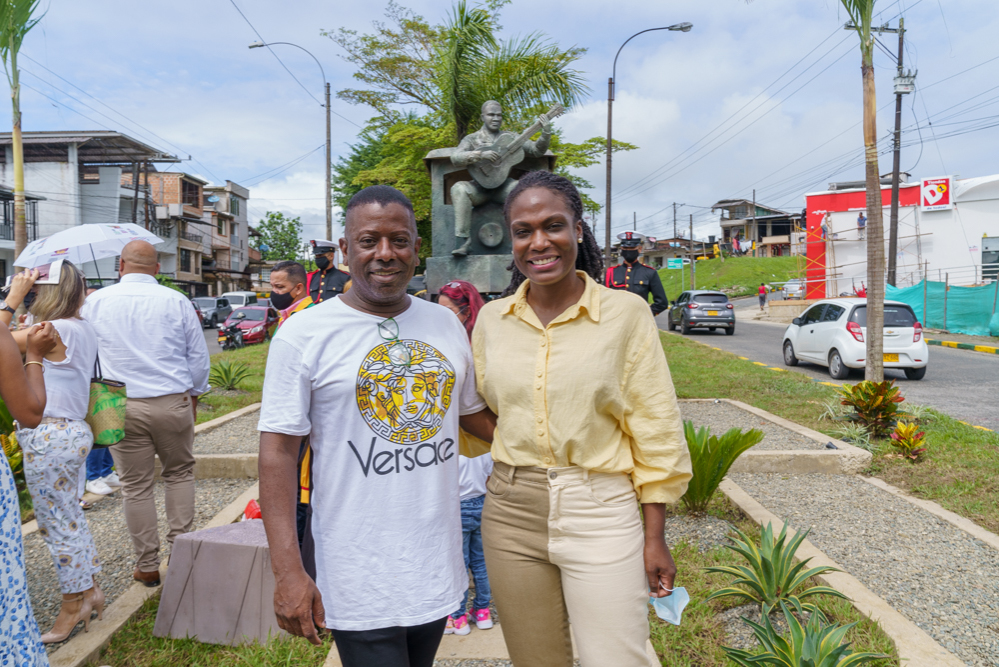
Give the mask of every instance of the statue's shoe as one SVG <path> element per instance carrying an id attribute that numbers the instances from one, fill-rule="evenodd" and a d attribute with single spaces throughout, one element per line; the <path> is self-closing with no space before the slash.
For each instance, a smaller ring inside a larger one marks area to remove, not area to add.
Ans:
<path id="1" fill-rule="evenodd" d="M 464 244 L 457 248 L 452 251 L 452 255 L 459 257 L 463 257 L 467 255 L 470 247 L 470 240 L 466 240 Z"/>

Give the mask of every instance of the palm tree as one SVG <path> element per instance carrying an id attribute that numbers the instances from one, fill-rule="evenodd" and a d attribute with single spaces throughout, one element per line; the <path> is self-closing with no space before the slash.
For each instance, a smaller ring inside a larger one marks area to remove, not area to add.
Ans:
<path id="1" fill-rule="evenodd" d="M 883 359 L 883 309 L 885 294 L 885 261 L 883 219 L 883 205 L 878 162 L 876 122 L 876 99 L 873 60 L 874 38 L 872 31 L 872 19 L 875 0 L 841 0 L 859 36 L 862 59 L 863 103 L 863 127 L 865 150 L 867 224 L 867 328 L 865 376 L 867 380 L 880 382 L 884 380 Z"/>
<path id="2" fill-rule="evenodd" d="M 32 16 L 38 6 L 39 0 L 0 0 L 0 52 L 11 89 L 13 129 L 12 135 L 14 170 L 14 191 L 15 213 L 14 229 L 15 257 L 21 253 L 27 244 L 26 216 L 25 207 L 23 145 L 21 127 L 19 72 L 17 58 L 24 38 L 42 17 L 33 19 Z"/>
<path id="3" fill-rule="evenodd" d="M 477 125 L 481 106 L 486 100 L 495 99 L 504 105 L 505 115 L 515 121 L 524 120 L 545 105 L 557 102 L 568 108 L 579 102 L 586 88 L 582 74 L 572 67 L 586 50 L 576 47 L 562 48 L 539 33 L 506 41 L 497 40 L 497 14 L 489 6 L 469 8 L 464 0 L 458 0 L 442 25 L 432 25 L 411 11 L 391 2 L 387 11 L 388 23 L 376 23 L 375 33 L 361 34 L 346 29 L 322 32 L 345 50 L 345 60 L 357 66 L 354 78 L 370 86 L 365 89 L 349 89 L 338 91 L 338 97 L 353 103 L 371 105 L 381 115 L 374 124 L 386 126 L 402 121 L 405 115 L 398 107 L 414 104 L 424 108 L 435 127 L 453 127 L 455 144 Z"/>

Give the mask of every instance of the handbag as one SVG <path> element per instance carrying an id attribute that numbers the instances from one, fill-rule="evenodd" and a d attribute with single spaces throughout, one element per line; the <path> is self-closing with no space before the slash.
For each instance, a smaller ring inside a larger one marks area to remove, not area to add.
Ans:
<path id="1" fill-rule="evenodd" d="M 95 360 L 94 373 L 90 383 L 89 405 L 86 420 L 93 432 L 95 448 L 106 447 L 119 443 L 125 436 L 124 428 L 126 411 L 126 383 L 103 378 L 98 354 Z"/>

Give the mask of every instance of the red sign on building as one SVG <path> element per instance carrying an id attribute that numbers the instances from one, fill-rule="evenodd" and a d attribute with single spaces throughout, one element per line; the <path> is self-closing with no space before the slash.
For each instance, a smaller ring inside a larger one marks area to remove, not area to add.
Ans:
<path id="1" fill-rule="evenodd" d="M 920 205 L 922 211 L 930 211 L 951 209 L 953 207 L 952 186 L 951 177 L 935 178 L 923 179 L 921 183 L 920 196 Z"/>

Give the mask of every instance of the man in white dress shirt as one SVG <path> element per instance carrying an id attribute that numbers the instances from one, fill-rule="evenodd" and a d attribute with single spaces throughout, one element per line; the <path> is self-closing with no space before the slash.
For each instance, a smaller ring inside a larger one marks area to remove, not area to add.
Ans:
<path id="1" fill-rule="evenodd" d="M 88 298 L 81 314 L 96 328 L 103 376 L 126 383 L 127 403 L 124 440 L 110 448 L 122 486 L 125 517 L 138 561 L 132 577 L 150 587 L 159 585 L 159 540 L 154 493 L 154 458 L 161 460 L 169 527 L 168 542 L 193 528 L 195 491 L 193 443 L 197 396 L 207 391 L 210 362 L 202 328 L 187 296 L 157 283 L 154 276 L 160 271 L 156 250 L 149 242 L 135 240 L 125 246 L 120 256 L 120 283 L 99 290 Z"/>

